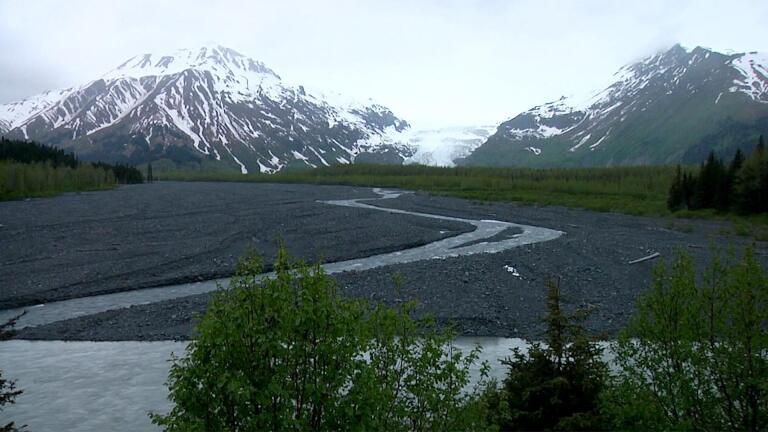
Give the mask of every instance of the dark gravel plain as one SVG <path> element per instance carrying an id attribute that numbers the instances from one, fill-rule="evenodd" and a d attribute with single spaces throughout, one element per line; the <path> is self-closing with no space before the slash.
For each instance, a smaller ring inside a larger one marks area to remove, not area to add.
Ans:
<path id="1" fill-rule="evenodd" d="M 261 255 L 268 267 L 275 256 L 280 238 L 294 256 L 327 262 L 368 256 L 416 246 L 475 229 L 467 224 L 335 206 L 316 202 L 320 200 L 377 197 L 370 188 L 246 183 L 198 183 L 165 182 L 152 184 L 124 186 L 115 190 L 0 203 L 0 310 L 70 298 L 223 277 L 231 274 L 238 259 L 250 249 Z"/>
<path id="2" fill-rule="evenodd" d="M 342 294 L 395 306 L 410 299 L 418 302 L 417 313 L 434 315 L 440 323 L 453 323 L 462 335 L 539 338 L 543 329 L 540 319 L 544 311 L 546 280 L 558 279 L 570 307 L 585 307 L 594 310 L 586 325 L 593 334 L 612 337 L 633 313 L 636 298 L 649 287 L 656 260 L 631 265 L 627 262 L 659 251 L 663 260 L 670 260 L 678 249 L 689 252 L 701 269 L 707 263 L 713 246 L 733 248 L 737 252 L 753 242 L 748 238 L 729 235 L 727 224 L 707 221 L 675 221 L 554 207 L 523 206 L 512 203 L 481 203 L 417 193 L 390 200 L 376 201 L 374 205 L 474 219 L 494 219 L 558 229 L 567 233 L 560 239 L 513 249 L 505 252 L 416 262 L 336 275 Z M 420 242 L 448 234 L 444 225 L 427 219 L 352 209 L 316 207 L 315 199 L 335 199 L 373 196 L 369 189 L 294 185 L 190 184 L 172 183 L 137 187 L 145 198 L 133 198 L 156 210 L 156 193 L 177 201 L 206 201 L 204 195 L 213 195 L 219 204 L 195 211 L 192 221 L 217 220 L 208 213 L 223 215 L 236 213 L 285 223 L 279 226 L 290 250 L 306 257 L 321 250 L 328 261 L 407 247 L 418 233 Z M 18 337 L 32 339 L 98 340 L 153 340 L 186 339 L 192 334 L 196 315 L 203 312 L 211 295 L 202 295 L 121 309 L 22 330 Z M 199 235 L 207 240 L 190 239 L 196 231 L 178 227 L 185 235 L 177 237 L 161 236 L 163 242 L 164 260 L 153 264 L 157 279 L 204 277 L 209 273 L 230 271 L 239 250 L 209 231 Z M 242 233 L 229 240 L 239 247 L 245 247 L 244 235 L 257 245 L 267 247 L 275 236 L 266 228 L 254 235 L 247 227 L 248 216 L 229 223 L 230 231 Z M 198 259 L 196 254 L 183 261 L 183 266 L 168 258 L 186 252 L 185 241 L 204 249 L 205 240 L 214 246 Z M 42 271 L 36 280 L 55 280 L 56 274 L 41 263 L 28 265 L 27 272 Z M 140 267 L 124 274 L 125 280 L 147 282 L 146 272 Z M 96 292 L 98 279 L 68 291 L 73 294 Z M 86 270 L 103 263 L 84 261 L 85 254 L 79 258 L 65 257 Z M 766 244 L 758 243 L 756 253 L 766 264 Z M 26 272 L 4 266 L 0 273 L 21 276 Z M 243 198 L 249 194 L 269 198 L 243 204 Z M 48 207 L 55 208 L 70 196 L 49 200 Z M 404 283 L 399 289 L 392 280 L 398 274 Z M 143 212 L 148 221 L 155 220 L 151 211 Z M 130 249 L 140 253 L 143 246 L 139 243 Z M 460 232 L 464 224 L 457 224 L 452 232 Z M 121 194 L 132 189 L 126 188 L 111 193 Z M 0 217 L 8 214 L 0 204 Z M 2 293 L 12 303 L 16 297 Z M 107 216 L 99 223 L 110 224 Z M 684 232 L 671 228 L 685 226 Z M 274 246 L 264 254 L 274 254 Z M 520 276 L 508 270 L 512 266 Z M 296 213 L 299 222 L 291 221 Z"/>

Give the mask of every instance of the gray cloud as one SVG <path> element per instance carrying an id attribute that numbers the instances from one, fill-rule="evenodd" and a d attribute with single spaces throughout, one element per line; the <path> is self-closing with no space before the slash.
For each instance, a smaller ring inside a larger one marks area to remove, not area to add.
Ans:
<path id="1" fill-rule="evenodd" d="M 421 1 L 285 0 L 278 2 L 256 1 L 147 0 L 117 1 L 71 0 L 0 0 L 0 102 L 6 102 L 52 88 L 80 84 L 103 74 L 136 53 L 166 51 L 215 41 L 265 62 L 288 81 L 340 92 L 363 99 L 369 97 L 391 107 L 397 114 L 422 127 L 462 124 L 494 123 L 527 108 L 565 94 L 586 92 L 608 81 L 616 68 L 678 41 L 689 47 L 701 45 L 721 50 L 768 50 L 768 1 L 651 0 L 636 2 L 608 0 L 557 1 L 551 0 L 431 0 Z"/>

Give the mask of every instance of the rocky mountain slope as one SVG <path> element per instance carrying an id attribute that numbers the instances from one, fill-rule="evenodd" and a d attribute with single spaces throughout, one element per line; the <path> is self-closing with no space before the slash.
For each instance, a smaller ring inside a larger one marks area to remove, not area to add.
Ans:
<path id="1" fill-rule="evenodd" d="M 749 151 L 756 143 L 757 134 L 768 134 L 768 55 L 757 53 L 725 54 L 699 47 L 689 50 L 677 45 L 670 49 L 624 67 L 614 75 L 614 82 L 601 91 L 585 98 L 565 98 L 532 108 L 501 124 L 495 134 L 459 164 L 472 165 L 515 166 L 571 166 L 700 163 L 711 149 L 726 157 L 731 157 L 737 147 Z"/>
<path id="2" fill-rule="evenodd" d="M 0 132 L 11 138 L 30 139 L 72 150 L 82 159 L 123 162 L 138 164 L 153 161 L 184 167 L 198 167 L 272 173 L 292 166 L 315 167 L 357 161 L 400 163 L 415 152 L 401 134 L 410 126 L 382 105 L 346 100 L 338 95 L 307 91 L 304 87 L 288 85 L 270 68 L 231 49 L 214 45 L 192 50 L 181 50 L 165 55 L 146 54 L 133 57 L 100 78 L 78 87 L 48 92 L 25 100 L 0 106 Z"/>

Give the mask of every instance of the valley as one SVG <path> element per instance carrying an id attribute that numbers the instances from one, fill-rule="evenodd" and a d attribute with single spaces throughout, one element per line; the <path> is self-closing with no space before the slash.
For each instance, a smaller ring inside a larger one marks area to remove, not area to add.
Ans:
<path id="1" fill-rule="evenodd" d="M 46 320 L 43 326 L 22 329 L 19 337 L 33 339 L 96 340 L 174 340 L 190 338 L 196 314 L 204 311 L 216 283 L 200 282 L 230 276 L 238 258 L 251 249 L 262 255 L 267 266 L 273 259 L 280 239 L 295 256 L 330 263 L 352 260 L 351 264 L 329 265 L 343 295 L 391 305 L 415 299 L 418 313 L 434 315 L 441 323 L 455 323 L 461 335 L 537 338 L 542 330 L 539 318 L 544 310 L 543 285 L 548 278 L 559 278 L 570 305 L 595 308 L 588 327 L 595 334 L 616 334 L 633 311 L 634 299 L 648 288 L 655 261 L 629 265 L 630 261 L 656 253 L 669 260 L 681 248 L 702 264 L 709 257 L 711 244 L 731 243 L 737 250 L 750 243 L 750 239 L 727 234 L 725 223 L 697 221 L 689 232 L 671 230 L 667 219 L 594 212 L 558 207 L 527 206 L 510 203 L 484 203 L 417 193 L 394 194 L 385 200 L 371 188 L 259 183 L 163 183 L 122 186 L 112 191 L 64 195 L 60 197 L 0 203 L 4 263 L 1 277 L 9 283 L 0 300 L 5 308 L 29 307 L 29 319 L 33 321 L 38 304 L 51 304 L 40 311 L 54 310 L 57 301 L 81 298 L 85 304 L 100 305 L 99 295 L 157 287 L 158 296 Z M 472 237 L 486 219 L 521 225 L 521 232 L 498 226 L 479 238 Z M 528 229 L 554 233 L 532 243 L 524 241 Z M 332 205 L 352 198 L 377 208 Z M 448 242 L 453 246 L 441 250 L 431 246 Z M 399 289 L 393 279 L 396 274 L 403 281 Z M 425 248 L 421 255 L 407 255 Z M 172 294 L 162 295 L 163 286 Z"/>
<path id="2" fill-rule="evenodd" d="M 768 430 L 768 84 L 768 4 L 765 0 L 650 2 L 536 0 L 461 2 L 245 2 L 0 0 L 0 183 L 0 432 L 301 431 L 484 432 L 574 430 Z"/>

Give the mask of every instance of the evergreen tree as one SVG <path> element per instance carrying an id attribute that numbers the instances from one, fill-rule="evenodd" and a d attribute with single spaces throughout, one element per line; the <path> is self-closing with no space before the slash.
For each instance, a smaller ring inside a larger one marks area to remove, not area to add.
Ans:
<path id="1" fill-rule="evenodd" d="M 696 190 L 697 179 L 692 175 L 694 174 L 685 172 L 683 176 L 683 199 L 686 208 L 693 209 L 694 207 L 694 194 Z"/>
<path id="2" fill-rule="evenodd" d="M 768 154 L 766 154 L 764 139 L 762 135 L 760 135 L 757 148 L 760 154 L 759 173 L 759 182 L 758 207 L 758 212 L 762 213 L 764 212 L 768 212 Z"/>
<path id="3" fill-rule="evenodd" d="M 716 157 L 714 152 L 710 152 L 706 162 L 702 165 L 698 179 L 694 201 L 695 209 L 719 208 L 723 199 L 721 196 L 725 171 L 721 160 Z"/>
<path id="4" fill-rule="evenodd" d="M 599 412 L 599 396 L 604 387 L 607 376 L 607 366 L 601 359 L 602 349 L 584 334 L 583 319 L 587 316 L 582 312 L 568 313 L 563 310 L 561 292 L 557 283 L 551 281 L 548 285 L 546 324 L 544 343 L 534 342 L 526 354 L 518 348 L 513 349 L 512 357 L 502 361 L 509 369 L 503 390 L 488 401 L 493 423 L 498 424 L 502 431 L 531 430 L 600 430 L 606 422 Z"/>
<path id="5" fill-rule="evenodd" d="M 147 181 L 151 184 L 154 180 L 151 163 L 148 163 L 147 172 Z"/>
<path id="6" fill-rule="evenodd" d="M 768 170 L 765 146 L 762 135 L 754 151 L 743 163 L 741 167 L 736 174 L 735 187 L 737 198 L 737 207 L 739 211 L 746 214 L 759 213 L 764 212 L 768 210 Z"/>
<path id="7" fill-rule="evenodd" d="M 739 198 L 737 190 L 737 176 L 744 163 L 745 159 L 744 155 L 741 149 L 737 149 L 731 162 L 727 170 L 725 180 L 724 189 L 722 193 L 726 201 L 724 207 L 720 210 L 731 210 L 738 206 Z"/>
<path id="8" fill-rule="evenodd" d="M 49 163 L 54 167 L 64 166 L 72 168 L 76 168 L 79 163 L 74 154 L 66 152 L 61 149 L 32 142 L 16 140 L 10 140 L 0 137 L 0 160 L 11 160 L 22 163 L 29 163 L 42 162 Z"/>
<path id="9" fill-rule="evenodd" d="M 741 149 L 737 149 L 734 155 L 734 157 L 729 167 L 729 173 L 733 173 L 735 175 L 743 165 L 745 158 L 743 153 Z"/>
<path id="10" fill-rule="evenodd" d="M 676 211 L 682 208 L 685 203 L 683 176 L 681 166 L 678 164 L 676 168 L 675 176 L 671 185 L 670 188 L 667 201 L 667 206 L 670 211 Z"/>

